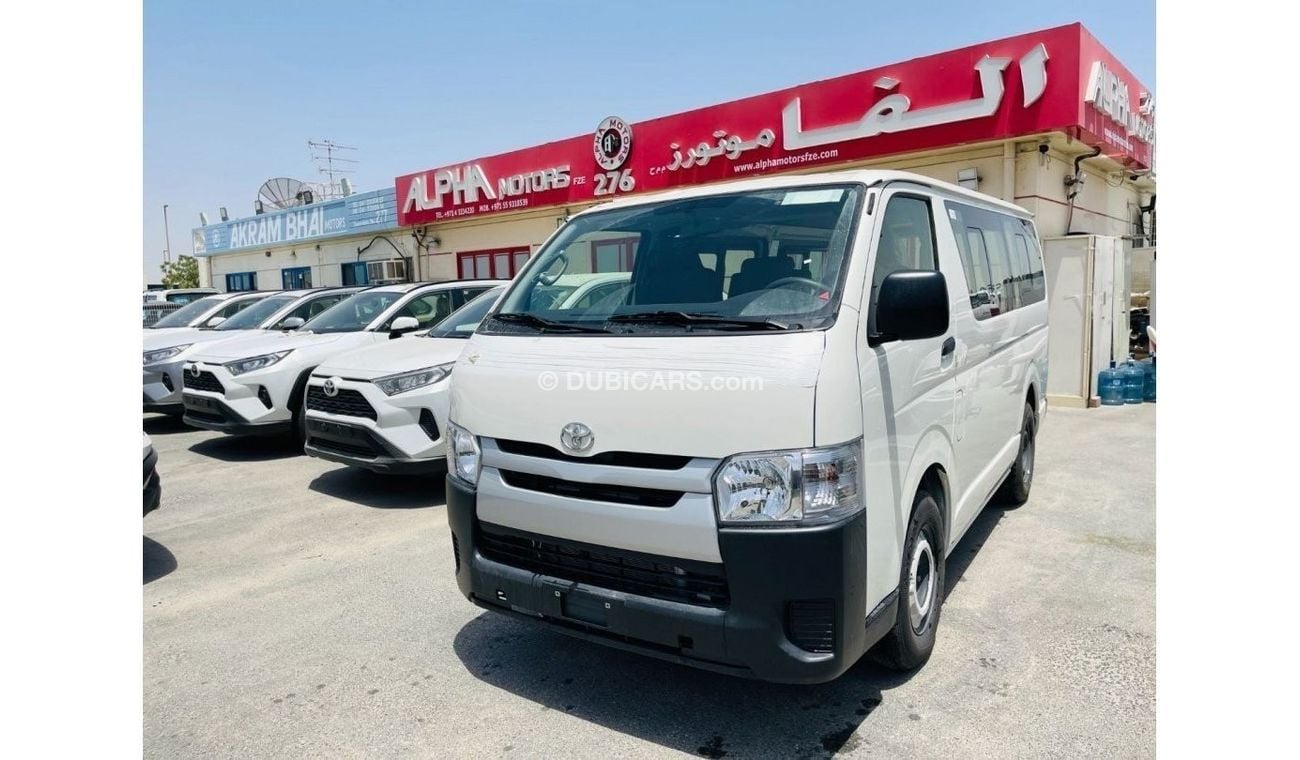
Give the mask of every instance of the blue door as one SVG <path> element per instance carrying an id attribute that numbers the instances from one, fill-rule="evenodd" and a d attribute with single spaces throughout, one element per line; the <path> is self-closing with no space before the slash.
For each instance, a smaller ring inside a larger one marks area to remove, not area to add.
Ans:
<path id="1" fill-rule="evenodd" d="M 295 290 L 311 288 L 311 267 L 282 268 L 282 287 L 286 290 Z"/>
<path id="2" fill-rule="evenodd" d="M 365 262 L 350 262 L 341 264 L 342 282 L 343 286 L 359 286 L 368 284 L 368 272 Z"/>

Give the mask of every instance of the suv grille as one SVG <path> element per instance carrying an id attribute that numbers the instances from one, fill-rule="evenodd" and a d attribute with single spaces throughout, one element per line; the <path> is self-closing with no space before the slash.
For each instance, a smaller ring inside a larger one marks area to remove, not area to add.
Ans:
<path id="1" fill-rule="evenodd" d="M 500 470 L 501 477 L 507 485 L 517 488 L 577 499 L 662 508 L 671 507 L 679 501 L 684 492 L 634 486 L 588 483 L 571 481 L 545 476 L 509 470 Z"/>
<path id="2" fill-rule="evenodd" d="M 183 383 L 185 388 L 195 390 L 224 394 L 224 387 L 214 374 L 208 371 L 201 371 L 196 378 L 191 372 L 186 371 L 182 373 L 184 378 Z"/>
<path id="3" fill-rule="evenodd" d="M 367 418 L 373 420 L 377 420 L 377 413 L 361 393 L 352 389 L 340 388 L 334 397 L 327 396 L 321 386 L 309 385 L 306 399 L 307 409 L 338 415 Z"/>
<path id="4" fill-rule="evenodd" d="M 607 547 L 600 547 L 556 538 L 530 534 L 495 525 L 479 523 L 478 550 L 486 558 L 503 564 L 552 577 L 669 601 L 712 607 L 725 607 L 729 602 L 729 592 L 723 566 L 718 564 L 663 557 Z"/>

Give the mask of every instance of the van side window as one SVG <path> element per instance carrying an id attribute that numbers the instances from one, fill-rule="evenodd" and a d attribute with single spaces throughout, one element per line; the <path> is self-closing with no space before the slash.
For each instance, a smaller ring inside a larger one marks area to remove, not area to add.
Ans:
<path id="1" fill-rule="evenodd" d="M 1045 278 L 1042 256 L 1034 229 L 1029 222 L 1021 220 L 1020 227 L 1015 236 L 1019 246 L 1024 244 L 1028 266 L 1028 270 L 1025 280 L 1026 286 L 1023 291 L 1025 296 L 1021 303 L 1026 305 L 1046 299 Z"/>
<path id="2" fill-rule="evenodd" d="M 984 320 L 1042 300 L 1045 296 L 1042 262 L 1033 228 L 1029 222 L 1008 215 L 945 200 L 945 206 L 962 261 L 972 309 L 977 320 Z"/>
<path id="3" fill-rule="evenodd" d="M 875 310 L 878 290 L 885 277 L 894 272 L 905 270 L 937 270 L 932 214 L 929 202 L 925 199 L 913 196 L 895 195 L 889 201 L 884 213 L 872 280 L 869 316 L 869 328 L 874 331 Z"/>

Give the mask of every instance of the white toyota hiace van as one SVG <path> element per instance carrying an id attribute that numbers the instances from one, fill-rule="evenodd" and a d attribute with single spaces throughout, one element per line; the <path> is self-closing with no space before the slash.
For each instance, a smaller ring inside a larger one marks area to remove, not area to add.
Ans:
<path id="1" fill-rule="evenodd" d="M 944 560 L 984 506 L 996 496 L 1014 505 L 1027 500 L 1033 475 L 1035 435 L 1046 409 L 1047 305 L 1039 240 L 1029 214 L 1012 204 L 919 176 L 891 171 L 848 171 L 736 182 L 616 201 L 578 214 L 551 236 L 480 325 L 455 365 L 450 404 L 447 494 L 458 587 L 472 602 L 596 642 L 722 672 L 784 682 L 834 680 L 877 643 L 880 658 L 900 669 L 917 668 L 932 652 L 945 590 Z M 531 294 L 596 261 L 595 247 L 623 245 L 630 288 L 571 309 Z"/>

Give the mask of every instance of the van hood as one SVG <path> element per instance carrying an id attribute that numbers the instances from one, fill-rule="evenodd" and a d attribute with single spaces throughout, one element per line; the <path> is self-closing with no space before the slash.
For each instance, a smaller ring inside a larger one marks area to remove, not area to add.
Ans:
<path id="1" fill-rule="evenodd" d="M 206 361 L 213 360 L 217 363 L 291 349 L 312 349 L 329 347 L 333 350 L 345 349 L 347 342 L 365 342 L 357 340 L 358 336 L 365 336 L 362 332 L 317 334 L 313 333 L 285 332 L 267 333 L 259 330 L 254 334 L 223 340 L 201 348 L 194 355 L 194 361 Z M 337 346 L 341 341 L 344 345 Z"/>
<path id="2" fill-rule="evenodd" d="M 748 451 L 813 446 L 814 403 L 825 343 L 824 331 L 736 336 L 692 335 L 662 337 L 497 336 L 474 334 L 452 373 L 450 419 L 476 435 L 541 443 L 561 449 L 560 432 L 565 425 L 576 421 L 590 427 L 595 441 L 584 456 L 614 450 L 717 458 Z"/>
<path id="3" fill-rule="evenodd" d="M 408 336 L 344 353 L 332 357 L 317 368 L 316 374 L 342 377 L 361 380 L 368 380 L 455 361 L 469 341 L 462 338 L 432 338 Z"/>

